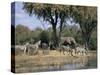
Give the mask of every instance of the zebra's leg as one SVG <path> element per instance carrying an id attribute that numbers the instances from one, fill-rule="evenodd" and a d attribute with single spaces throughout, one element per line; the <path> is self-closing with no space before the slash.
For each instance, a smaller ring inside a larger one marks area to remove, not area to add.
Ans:
<path id="1" fill-rule="evenodd" d="M 24 56 L 26 53 L 27 47 L 25 47 L 24 52 Z"/>
<path id="2" fill-rule="evenodd" d="M 83 53 L 85 52 L 81 51 L 81 55 L 85 54 Z"/>
<path id="3" fill-rule="evenodd" d="M 65 56 L 65 51 L 63 53 Z"/>
<path id="4" fill-rule="evenodd" d="M 39 54 L 39 47 L 36 47 L 36 54 Z"/>
<path id="5" fill-rule="evenodd" d="M 86 51 L 84 51 L 84 55 L 86 55 Z"/>
<path id="6" fill-rule="evenodd" d="M 66 50 L 68 55 L 70 54 L 70 50 L 68 49 Z"/>
<path id="7" fill-rule="evenodd" d="M 69 50 L 68 49 L 67 54 L 69 54 Z"/>
<path id="8" fill-rule="evenodd" d="M 65 56 L 65 52 L 64 54 L 65 50 L 63 50 L 63 53 Z"/>
<path id="9" fill-rule="evenodd" d="M 62 53 L 61 49 L 60 51 L 60 55 Z"/>
<path id="10" fill-rule="evenodd" d="M 83 53 L 85 52 L 81 51 L 81 55 L 85 54 Z"/>
<path id="11" fill-rule="evenodd" d="M 50 47 L 48 47 L 48 52 L 50 52 Z"/>
<path id="12" fill-rule="evenodd" d="M 75 47 L 75 54 L 77 54 L 77 49 Z"/>
<path id="13" fill-rule="evenodd" d="M 37 48 L 34 50 L 36 51 L 35 54 L 39 54 L 37 52 Z"/>
<path id="14" fill-rule="evenodd" d="M 43 56 L 44 54 L 44 48 L 43 50 Z"/>
<path id="15" fill-rule="evenodd" d="M 73 55 L 73 50 L 70 50 L 70 53 L 72 57 Z"/>
<path id="16" fill-rule="evenodd" d="M 24 56 L 26 52 L 26 47 L 24 50 Z"/>
<path id="17" fill-rule="evenodd" d="M 87 51 L 85 51 L 86 56 L 87 55 Z"/>
<path id="18" fill-rule="evenodd" d="M 68 54 L 70 55 L 71 54 L 71 50 L 68 50 Z"/>
<path id="19" fill-rule="evenodd" d="M 27 55 L 29 55 L 30 48 L 28 47 L 26 51 Z"/>
<path id="20" fill-rule="evenodd" d="M 77 49 L 76 51 L 75 49 L 75 55 L 79 54 L 78 53 Z"/>
<path id="21" fill-rule="evenodd" d="M 79 55 L 83 54 L 81 53 L 83 52 L 79 51 Z"/>
<path id="22" fill-rule="evenodd" d="M 80 51 L 77 51 L 77 55 L 81 54 L 80 53 Z"/>
<path id="23" fill-rule="evenodd" d="M 80 54 L 79 53 L 78 49 L 77 51 L 76 49 L 76 55 Z"/>
<path id="24" fill-rule="evenodd" d="M 37 53 L 39 56 L 39 52 L 37 47 Z"/>
<path id="25" fill-rule="evenodd" d="M 27 55 L 29 55 L 29 53 L 30 49 L 27 49 Z"/>
<path id="26" fill-rule="evenodd" d="M 60 50 L 61 55 L 63 51 L 60 49 Z"/>
<path id="27" fill-rule="evenodd" d="M 60 50 L 63 48 L 59 48 L 59 49 L 60 55 L 62 51 Z"/>

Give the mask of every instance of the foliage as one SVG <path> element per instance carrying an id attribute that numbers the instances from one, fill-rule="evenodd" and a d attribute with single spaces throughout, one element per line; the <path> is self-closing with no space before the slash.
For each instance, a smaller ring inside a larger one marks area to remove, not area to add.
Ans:
<path id="1" fill-rule="evenodd" d="M 90 50 L 97 50 L 97 29 L 95 29 L 92 34 L 91 36 L 90 43 Z"/>
<path id="2" fill-rule="evenodd" d="M 84 43 L 83 38 L 82 40 L 82 35 L 80 31 L 79 30 L 75 36 L 74 36 L 76 40 L 77 43 L 81 45 L 85 44 Z"/>
<path id="3" fill-rule="evenodd" d="M 74 37 L 79 44 L 85 44 L 86 48 L 95 49 L 96 49 L 97 38 L 96 40 L 97 37 L 94 37 L 92 36 L 96 34 L 91 34 L 96 31 L 94 30 L 97 26 L 97 8 L 95 7 L 91 7 L 87 6 L 89 7 L 81 6 L 71 6 L 59 5 L 49 4 L 33 3 L 24 3 L 23 9 L 31 16 L 34 14 L 37 18 L 41 20 L 42 18 L 42 20 L 47 22 L 52 26 L 51 29 L 50 29 L 43 31 L 42 29 L 38 28 L 32 31 L 27 28 L 28 27 L 18 26 L 16 28 L 16 40 L 17 42 L 15 43 L 19 44 L 19 43 L 23 44 L 23 42 L 28 41 L 30 40 L 28 39 L 35 39 L 33 40 L 38 41 L 40 38 L 43 41 L 47 41 L 52 40 L 56 46 L 58 45 L 60 37 L 63 36 L 70 36 Z M 75 26 L 69 26 L 68 28 L 68 25 L 66 26 L 64 26 L 64 24 L 66 25 L 66 21 L 70 20 L 72 18 L 74 23 L 78 23 L 80 28 L 76 28 L 78 27 L 74 25 Z M 59 30 L 57 28 L 58 26 Z"/>
<path id="4" fill-rule="evenodd" d="M 55 45 L 58 45 L 58 40 L 57 29 L 56 29 L 58 24 L 58 20 L 60 20 L 60 28 L 59 37 L 60 37 L 62 29 L 63 23 L 64 23 L 66 18 L 67 18 L 69 13 L 67 12 L 69 12 L 69 8 L 68 7 L 70 6 L 61 5 L 57 5 L 51 4 L 53 5 L 49 4 L 45 4 L 35 3 L 37 4 L 33 3 L 24 3 L 24 5 L 23 9 L 25 9 L 28 14 L 29 12 L 29 15 L 31 15 L 35 14 L 38 18 L 39 19 L 43 19 L 43 21 L 46 21 L 52 25 L 52 27 L 53 33 L 52 31 L 53 43 L 54 41 Z"/>
<path id="5" fill-rule="evenodd" d="M 95 27 L 96 29 L 97 23 L 97 8 L 95 7 L 91 7 L 79 6 L 75 6 L 73 7 L 72 5 L 72 14 L 70 15 L 74 18 L 74 22 L 75 20 L 78 24 L 79 23 L 81 29 L 82 37 L 85 43 L 85 46 L 88 50 L 89 46 L 91 37 L 91 35 L 93 31 Z M 91 12 L 92 12 L 92 13 L 91 14 Z"/>
<path id="6" fill-rule="evenodd" d="M 36 29 L 31 31 L 31 39 L 35 40 L 33 41 L 36 42 L 39 40 L 40 40 L 40 35 L 43 30 L 40 28 L 36 28 Z"/>
<path id="7" fill-rule="evenodd" d="M 52 30 L 53 29 L 49 28 L 46 30 L 42 30 L 41 28 L 37 28 L 34 30 L 30 30 L 30 29 L 26 27 L 21 25 L 17 25 L 16 28 L 16 33 L 15 31 L 16 35 L 16 39 L 15 37 L 16 41 L 16 44 L 25 44 L 23 43 L 31 41 L 31 43 L 34 43 L 38 41 L 38 40 L 42 40 L 40 41 L 44 42 L 48 44 L 51 40 L 52 42 Z M 67 26 L 69 25 L 65 26 L 64 27 L 62 33 L 62 37 L 66 37 L 66 36 L 70 37 L 74 37 L 77 43 L 78 44 L 83 45 L 84 43 L 83 38 L 82 40 L 82 35 L 80 29 L 76 28 L 78 27 L 70 26 L 71 25 Z M 92 35 L 91 34 L 90 45 L 90 49 L 92 50 L 96 50 L 97 48 L 97 31 L 96 30 L 98 29 L 94 29 Z"/>
<path id="8" fill-rule="evenodd" d="M 16 39 L 15 43 L 18 44 L 24 44 L 25 42 L 30 40 L 30 29 L 22 25 L 17 25 L 15 29 L 15 41 Z"/>
<path id="9" fill-rule="evenodd" d="M 47 31 L 42 31 L 40 34 L 40 38 L 41 42 L 48 43 L 49 43 L 49 38 L 50 40 L 49 35 Z"/>

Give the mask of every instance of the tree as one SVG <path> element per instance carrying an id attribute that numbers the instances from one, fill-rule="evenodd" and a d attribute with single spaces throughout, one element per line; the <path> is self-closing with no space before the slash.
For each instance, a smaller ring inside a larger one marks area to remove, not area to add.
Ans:
<path id="1" fill-rule="evenodd" d="M 92 7 L 78 6 L 72 6 L 71 8 L 72 12 L 71 15 L 74 19 L 75 22 L 79 23 L 80 26 L 83 39 L 84 40 L 86 49 L 90 48 L 89 47 L 91 35 L 93 31 L 97 25 L 97 8 L 96 7 Z"/>
<path id="2" fill-rule="evenodd" d="M 15 43 L 18 44 L 23 44 L 27 41 L 29 41 L 31 37 L 31 33 L 30 29 L 22 25 L 17 25 L 15 29 L 15 38 L 16 36 L 15 41 L 16 39 Z"/>
<path id="3" fill-rule="evenodd" d="M 40 37 L 41 43 L 47 43 L 49 46 L 49 38 L 50 40 L 49 35 L 47 31 L 43 31 L 40 33 Z"/>
<path id="4" fill-rule="evenodd" d="M 35 3 L 37 4 L 33 3 L 24 3 L 24 5 L 23 10 L 24 8 L 27 12 L 27 14 L 28 12 L 30 16 L 34 14 L 36 15 L 38 19 L 43 19 L 43 21 L 45 21 L 49 22 L 52 26 L 53 31 L 52 36 L 53 34 L 53 39 L 54 45 L 55 43 L 57 47 L 58 43 L 58 39 L 57 30 L 56 29 L 58 24 L 58 20 L 60 20 L 60 31 L 59 35 L 61 36 L 62 27 L 65 20 L 66 15 L 67 17 L 67 11 L 68 13 L 69 9 L 68 7 L 70 6 L 58 5 L 44 4 Z"/>
<path id="5" fill-rule="evenodd" d="M 90 41 L 90 49 L 93 50 L 97 50 L 97 28 L 95 28 L 92 33 Z"/>
<path id="6" fill-rule="evenodd" d="M 40 40 L 40 35 L 43 30 L 40 28 L 36 28 L 36 29 L 31 31 L 31 37 L 33 38 L 30 38 L 34 40 L 34 43 Z"/>

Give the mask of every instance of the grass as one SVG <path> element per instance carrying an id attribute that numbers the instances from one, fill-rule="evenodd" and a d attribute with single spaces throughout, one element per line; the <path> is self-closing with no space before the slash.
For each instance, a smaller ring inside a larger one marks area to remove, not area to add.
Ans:
<path id="1" fill-rule="evenodd" d="M 43 55 L 42 51 L 40 50 L 39 49 L 39 54 L 35 55 L 24 55 L 26 54 L 17 55 L 15 56 L 15 60 L 16 64 L 15 65 L 15 69 L 17 73 L 26 72 L 33 72 L 37 71 L 35 72 L 39 71 L 43 70 L 41 71 L 45 70 L 44 71 L 49 68 L 50 69 L 51 68 L 52 69 L 56 67 L 56 69 L 60 67 L 59 65 L 70 64 L 83 62 L 81 61 L 85 62 L 88 62 L 87 58 L 92 58 L 90 59 L 96 58 L 96 54 L 98 54 L 94 51 L 91 51 L 87 54 L 89 55 L 84 55 L 86 54 L 82 55 L 80 54 L 76 55 L 73 53 L 74 56 L 72 56 L 66 52 L 64 56 L 64 54 L 59 52 L 60 51 L 53 50 L 55 51 L 50 51 L 48 55 Z"/>

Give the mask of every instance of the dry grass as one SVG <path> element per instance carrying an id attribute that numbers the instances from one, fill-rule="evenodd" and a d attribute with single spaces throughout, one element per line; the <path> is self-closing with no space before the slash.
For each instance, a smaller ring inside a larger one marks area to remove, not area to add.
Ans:
<path id="1" fill-rule="evenodd" d="M 89 55 L 84 55 L 86 54 L 82 55 L 80 54 L 76 55 L 73 53 L 74 56 L 72 56 L 66 52 L 64 56 L 64 54 L 59 52 L 55 50 L 54 51 L 50 51 L 48 55 L 43 55 L 42 51 L 40 49 L 39 54 L 35 55 L 29 55 L 31 56 L 27 55 L 23 55 L 25 54 L 20 55 L 16 55 L 15 58 L 15 62 L 16 62 L 15 66 L 16 70 L 17 73 L 22 72 L 31 72 L 35 71 L 33 72 L 38 71 L 41 69 L 45 69 L 49 67 L 45 67 L 49 65 L 50 66 L 61 65 L 74 63 L 78 63 L 83 61 L 87 62 L 87 58 L 96 58 L 96 54 L 98 54 L 94 51 L 91 51 L 87 54 Z"/>

